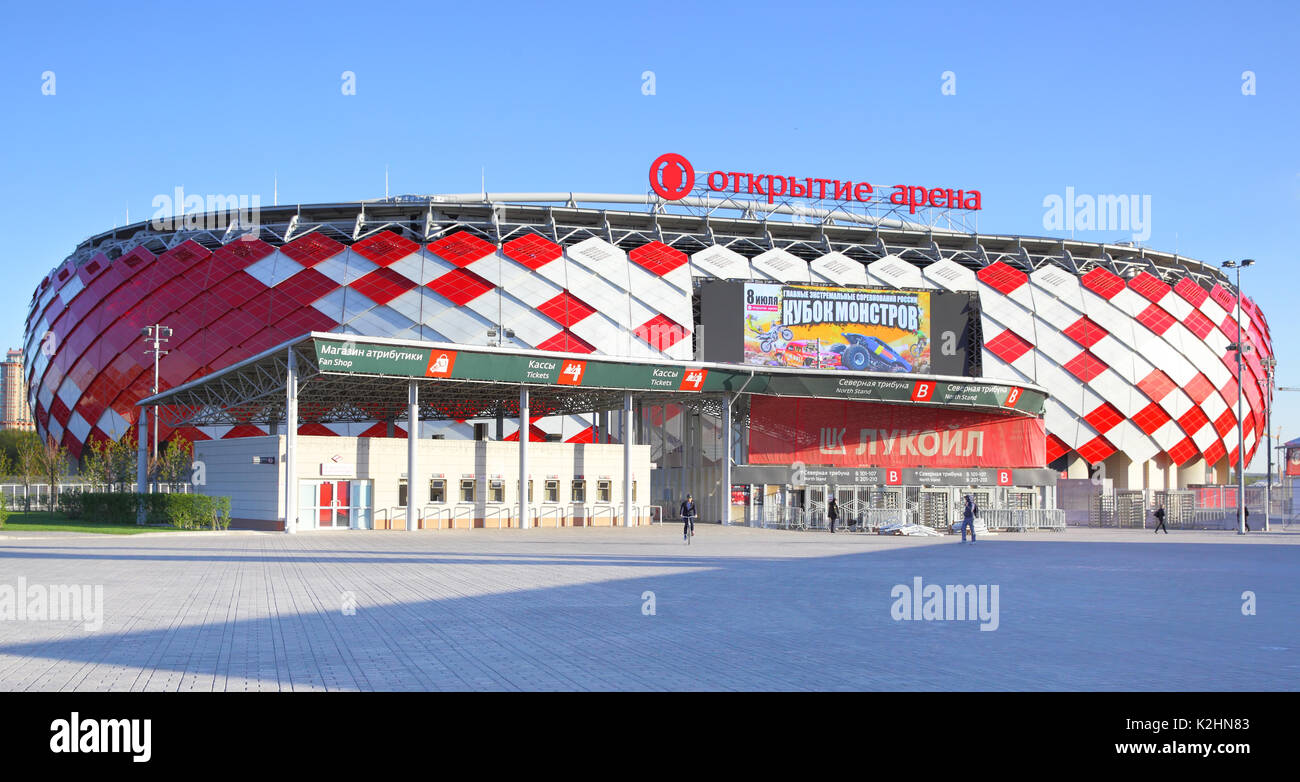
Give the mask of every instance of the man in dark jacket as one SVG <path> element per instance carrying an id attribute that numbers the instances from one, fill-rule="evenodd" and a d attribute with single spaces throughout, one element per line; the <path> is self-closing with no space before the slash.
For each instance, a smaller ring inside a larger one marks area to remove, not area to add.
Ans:
<path id="1" fill-rule="evenodd" d="M 693 520 L 698 514 L 692 495 L 688 493 L 686 499 L 682 502 L 680 511 L 684 526 L 683 529 L 683 539 L 686 540 L 689 535 L 693 535 Z"/>
<path id="2" fill-rule="evenodd" d="M 971 538 L 970 543 L 974 544 L 976 537 L 973 521 L 979 510 L 971 495 L 965 495 L 965 504 L 963 512 L 962 531 L 962 542 L 966 544 L 966 531 L 969 526 Z"/>
<path id="3" fill-rule="evenodd" d="M 1154 516 L 1158 522 L 1155 532 L 1157 534 L 1162 529 L 1168 534 L 1167 528 L 1165 525 L 1165 520 L 1166 512 L 1162 505 L 1154 512 Z"/>
<path id="4" fill-rule="evenodd" d="M 835 524 L 839 514 L 838 509 L 837 501 L 833 496 L 829 501 L 827 509 L 827 517 L 829 521 L 830 532 L 834 535 L 835 529 Z"/>

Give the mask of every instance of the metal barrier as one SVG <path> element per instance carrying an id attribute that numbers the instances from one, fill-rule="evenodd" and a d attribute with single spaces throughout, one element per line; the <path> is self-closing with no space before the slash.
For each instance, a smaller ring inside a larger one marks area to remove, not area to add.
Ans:
<path id="1" fill-rule="evenodd" d="M 1034 529 L 1046 529 L 1061 531 L 1065 529 L 1065 511 L 1060 509 L 981 509 L 979 516 L 984 522 L 986 527 L 991 530 L 1022 531 Z"/>
<path id="2" fill-rule="evenodd" d="M 508 505 L 496 505 L 490 504 L 485 506 L 484 511 L 484 528 L 487 528 L 489 519 L 495 518 L 497 522 L 497 529 L 502 529 L 502 518 L 504 515 L 508 527 L 513 520 L 513 508 Z"/>
<path id="3" fill-rule="evenodd" d="M 457 529 L 459 526 L 458 522 L 462 519 L 466 519 L 468 523 L 468 527 L 472 529 L 474 524 L 474 504 L 457 504 L 452 510 L 452 529 Z"/>
<path id="4" fill-rule="evenodd" d="M 543 521 L 549 517 L 554 517 L 554 527 L 557 529 L 564 525 L 565 515 L 563 507 L 558 504 L 545 505 L 537 506 L 534 512 L 534 517 L 537 528 L 543 526 Z"/>
<path id="5" fill-rule="evenodd" d="M 443 520 L 451 521 L 452 517 L 452 510 L 444 504 L 426 504 L 421 511 L 421 529 L 429 529 L 428 522 L 431 518 L 434 522 L 433 529 L 441 529 L 441 524 Z"/>

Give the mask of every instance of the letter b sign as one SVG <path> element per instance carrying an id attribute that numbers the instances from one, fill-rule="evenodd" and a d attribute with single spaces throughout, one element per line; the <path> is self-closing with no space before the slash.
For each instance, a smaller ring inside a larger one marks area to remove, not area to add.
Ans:
<path id="1" fill-rule="evenodd" d="M 885 481 L 886 485 L 901 485 L 901 471 L 896 468 L 889 468 L 886 470 Z"/>
<path id="2" fill-rule="evenodd" d="M 1009 469 L 997 469 L 997 485 L 1002 486 L 1008 486 L 1012 485 L 1012 471 Z"/>
<path id="3" fill-rule="evenodd" d="M 933 401 L 934 381 L 919 381 L 915 383 L 911 397 L 911 401 L 918 402 L 928 402 Z"/>

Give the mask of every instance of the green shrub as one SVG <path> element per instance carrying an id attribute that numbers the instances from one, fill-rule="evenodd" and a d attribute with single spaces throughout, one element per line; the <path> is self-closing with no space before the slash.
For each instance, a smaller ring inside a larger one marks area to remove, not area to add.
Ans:
<path id="1" fill-rule="evenodd" d="M 191 494 L 143 494 L 146 524 L 169 525 L 182 529 L 227 529 L 230 522 L 230 498 Z M 68 491 L 61 494 L 58 508 L 70 518 L 119 524 L 135 524 L 141 497 L 133 493 L 111 492 L 84 492 Z"/>
<path id="2" fill-rule="evenodd" d="M 0 493 L 0 529 L 3 529 L 6 521 L 10 513 L 9 509 L 7 507 L 7 500 L 3 493 Z"/>

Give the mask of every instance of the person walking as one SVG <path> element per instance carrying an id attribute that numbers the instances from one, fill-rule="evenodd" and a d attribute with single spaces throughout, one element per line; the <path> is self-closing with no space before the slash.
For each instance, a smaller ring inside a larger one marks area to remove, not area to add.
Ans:
<path id="1" fill-rule="evenodd" d="M 1167 535 L 1168 533 L 1167 527 L 1165 525 L 1165 520 L 1166 512 L 1161 504 L 1153 514 L 1158 523 L 1154 534 L 1158 534 L 1160 530 L 1164 530 Z"/>
<path id="2" fill-rule="evenodd" d="M 837 501 L 834 497 L 831 497 L 828 504 L 827 511 L 827 517 L 829 520 L 830 532 L 834 535 L 836 521 L 839 515 Z"/>
<path id="3" fill-rule="evenodd" d="M 970 543 L 973 544 L 976 538 L 974 523 L 975 516 L 978 515 L 979 510 L 970 494 L 965 495 L 965 504 L 963 512 L 962 528 L 962 543 L 966 543 L 966 531 L 969 526 L 971 538 Z"/>
<path id="4" fill-rule="evenodd" d="M 687 540 L 689 536 L 693 536 L 693 520 L 698 514 L 692 495 L 688 493 L 686 498 L 681 505 L 680 511 L 683 522 L 683 540 Z"/>
<path id="5" fill-rule="evenodd" d="M 1247 532 L 1251 531 L 1249 524 L 1249 518 L 1250 512 L 1248 507 L 1245 506 L 1243 516 L 1244 520 L 1245 530 Z"/>

